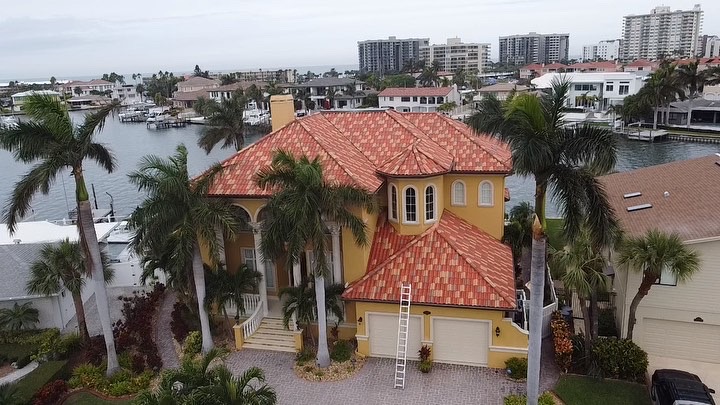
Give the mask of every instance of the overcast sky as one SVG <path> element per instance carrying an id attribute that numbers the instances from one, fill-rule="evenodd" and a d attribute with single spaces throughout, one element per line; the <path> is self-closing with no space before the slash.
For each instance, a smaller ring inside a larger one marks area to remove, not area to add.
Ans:
<path id="1" fill-rule="evenodd" d="M 581 54 L 582 45 L 621 36 L 622 15 L 647 13 L 659 3 L 653 0 L 605 0 L 583 1 L 551 0 L 401 0 L 326 1 L 298 0 L 221 0 L 209 1 L 187 0 L 127 0 L 111 3 L 95 0 L 0 0 L 0 80 L 94 75 L 112 71 L 119 73 L 192 70 L 195 64 L 210 70 L 244 69 L 357 64 L 357 41 L 388 37 L 429 37 L 432 43 L 443 43 L 449 37 L 459 36 L 466 42 L 489 42 L 492 47 L 492 57 L 497 58 L 498 36 L 530 32 L 570 32 L 570 56 Z M 703 34 L 720 34 L 720 0 L 703 3 L 704 17 Z M 695 1 L 678 0 L 664 4 L 676 9 L 691 9 Z"/>

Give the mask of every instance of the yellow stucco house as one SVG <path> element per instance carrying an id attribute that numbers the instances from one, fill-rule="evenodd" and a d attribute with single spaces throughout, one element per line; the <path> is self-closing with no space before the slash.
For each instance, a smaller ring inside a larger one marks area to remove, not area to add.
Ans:
<path id="1" fill-rule="evenodd" d="M 312 261 L 312 251 L 306 252 L 304 259 L 287 269 L 283 260 L 273 264 L 259 259 L 263 209 L 269 196 L 268 192 L 257 187 L 252 178 L 259 169 L 270 164 L 274 150 L 282 149 L 311 157 L 320 156 L 328 180 L 360 186 L 376 195 L 381 209 L 379 213 L 357 212 L 367 223 L 372 243 L 364 248 L 356 247 L 350 232 L 329 222 L 327 247 L 331 261 L 330 281 L 344 283 L 345 320 L 339 327 L 341 337 L 357 339 L 359 353 L 370 356 L 394 357 L 396 352 L 400 287 L 403 282 L 413 287 L 407 358 L 415 359 L 422 344 L 431 346 L 435 362 L 495 367 L 503 367 L 506 358 L 527 355 L 528 333 L 510 319 L 516 310 L 516 294 L 511 250 L 499 241 L 503 236 L 505 193 L 504 179 L 511 171 L 511 157 L 507 145 L 489 137 L 476 135 L 465 125 L 437 113 L 399 113 L 392 110 L 350 111 L 328 111 L 298 119 L 294 119 L 291 96 L 273 96 L 273 132 L 223 162 L 225 169 L 210 192 L 211 197 L 229 198 L 243 209 L 251 228 L 234 240 L 225 240 L 225 260 L 230 270 L 244 263 L 265 274 L 256 297 L 246 299 L 255 312 L 235 330 L 241 346 L 293 351 L 293 344 L 283 341 L 292 333 L 279 330 L 280 307 L 279 290 L 285 286 L 299 285 Z"/>

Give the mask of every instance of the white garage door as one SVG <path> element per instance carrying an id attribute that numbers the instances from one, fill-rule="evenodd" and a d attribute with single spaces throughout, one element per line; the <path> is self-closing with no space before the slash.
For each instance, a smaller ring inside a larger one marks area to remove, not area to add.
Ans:
<path id="1" fill-rule="evenodd" d="M 643 323 L 643 349 L 652 355 L 699 361 L 715 363 L 720 363 L 720 325 L 715 325 L 692 322 L 683 322 L 644 318 Z"/>
<path id="2" fill-rule="evenodd" d="M 481 321 L 451 319 L 434 317 L 432 320 L 433 324 L 433 357 L 435 361 L 454 364 L 487 365 L 487 360 L 489 348 L 489 322 Z"/>
<path id="3" fill-rule="evenodd" d="M 368 326 L 369 330 L 368 334 L 370 346 L 370 355 L 377 357 L 395 357 L 397 349 L 398 325 L 398 315 L 380 314 L 368 314 Z M 417 359 L 423 335 L 422 321 L 420 316 L 410 316 L 409 327 L 407 359 Z"/>

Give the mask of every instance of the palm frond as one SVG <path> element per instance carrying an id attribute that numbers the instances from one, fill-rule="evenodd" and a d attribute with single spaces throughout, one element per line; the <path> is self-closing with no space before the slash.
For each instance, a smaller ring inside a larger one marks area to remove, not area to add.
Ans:
<path id="1" fill-rule="evenodd" d="M 66 107 L 62 105 L 58 98 L 42 94 L 34 94 L 27 97 L 23 104 L 23 111 L 35 122 L 42 123 L 45 127 L 51 128 L 51 132 L 65 141 L 73 136 L 73 126 Z"/>
<path id="2" fill-rule="evenodd" d="M 14 233 L 18 221 L 23 218 L 29 209 L 33 197 L 39 191 L 47 195 L 57 175 L 61 172 L 64 167 L 64 162 L 57 160 L 46 160 L 34 166 L 34 167 L 16 184 L 11 197 L 7 204 L 5 213 L 4 220 L 10 233 Z"/>

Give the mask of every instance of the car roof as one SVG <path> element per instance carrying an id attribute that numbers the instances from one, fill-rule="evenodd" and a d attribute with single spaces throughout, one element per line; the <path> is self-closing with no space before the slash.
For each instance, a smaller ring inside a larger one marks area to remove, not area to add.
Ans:
<path id="1" fill-rule="evenodd" d="M 684 371 L 680 370 L 668 369 L 657 369 L 653 375 L 653 379 L 666 379 L 687 380 L 701 382 L 701 379 L 697 375 Z"/>
<path id="2" fill-rule="evenodd" d="M 700 403 L 715 404 L 706 386 L 702 382 L 699 377 L 694 374 L 678 370 L 657 370 L 653 375 L 653 382 L 665 385 L 675 401 L 690 401 Z"/>

